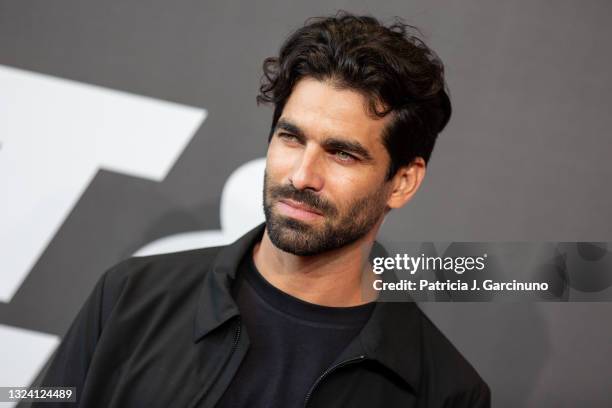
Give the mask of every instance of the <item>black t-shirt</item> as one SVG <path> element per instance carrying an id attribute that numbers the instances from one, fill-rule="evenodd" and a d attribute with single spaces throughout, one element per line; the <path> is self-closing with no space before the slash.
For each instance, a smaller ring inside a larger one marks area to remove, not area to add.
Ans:
<path id="1" fill-rule="evenodd" d="M 241 263 L 234 288 L 234 295 L 250 340 L 250 347 L 235 376 L 216 406 L 220 408 L 235 408 L 240 407 L 259 408 L 280 407 L 287 408 L 303 406 L 305 397 L 316 380 L 333 362 L 341 352 L 358 333 L 368 319 L 375 304 L 371 303 L 352 307 L 327 307 L 306 302 L 285 293 L 268 283 L 257 270 L 249 252 Z"/>

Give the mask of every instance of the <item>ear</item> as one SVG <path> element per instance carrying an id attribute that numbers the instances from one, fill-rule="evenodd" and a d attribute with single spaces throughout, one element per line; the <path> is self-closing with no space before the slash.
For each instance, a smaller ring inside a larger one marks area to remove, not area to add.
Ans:
<path id="1" fill-rule="evenodd" d="M 409 165 L 401 167 L 390 181 L 392 186 L 391 192 L 387 202 L 387 206 L 392 209 L 396 208 L 400 208 L 406 204 L 415 194 L 425 176 L 426 170 L 426 165 L 424 159 L 420 157 L 416 157 Z"/>

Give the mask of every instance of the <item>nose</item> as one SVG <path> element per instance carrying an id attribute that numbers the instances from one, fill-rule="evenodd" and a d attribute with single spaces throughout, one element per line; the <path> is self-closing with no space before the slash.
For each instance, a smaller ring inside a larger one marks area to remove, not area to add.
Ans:
<path id="1" fill-rule="evenodd" d="M 310 189 L 314 191 L 320 191 L 323 187 L 324 183 L 324 179 L 322 175 L 322 169 L 320 161 L 320 152 L 318 152 L 316 146 L 307 146 L 298 158 L 291 176 L 290 179 L 291 184 L 298 190 Z"/>

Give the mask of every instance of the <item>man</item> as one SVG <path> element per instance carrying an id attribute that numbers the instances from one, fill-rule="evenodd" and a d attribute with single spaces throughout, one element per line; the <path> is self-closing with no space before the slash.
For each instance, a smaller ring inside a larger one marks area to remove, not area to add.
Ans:
<path id="1" fill-rule="evenodd" d="M 340 13 L 334 17 L 312 20 L 289 37 L 276 58 L 266 58 L 259 102 L 271 102 L 275 106 L 267 156 L 264 192 L 265 223 L 229 246 L 129 259 L 106 272 L 70 328 L 42 384 L 76 386 L 81 407 L 488 407 L 490 390 L 474 370 L 412 302 L 377 302 L 368 257 L 386 213 L 407 203 L 420 186 L 438 133 L 447 125 L 451 111 L 440 60 L 400 22 L 386 28 L 373 18 Z"/>

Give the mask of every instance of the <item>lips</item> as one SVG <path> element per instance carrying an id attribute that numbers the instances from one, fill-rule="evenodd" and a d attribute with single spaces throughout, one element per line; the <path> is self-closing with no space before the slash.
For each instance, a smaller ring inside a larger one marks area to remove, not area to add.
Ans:
<path id="1" fill-rule="evenodd" d="M 283 200 L 278 200 L 282 203 L 286 204 L 286 205 L 298 210 L 309 212 L 318 215 L 323 215 L 321 212 L 313 208 L 302 203 L 300 203 L 290 199 L 281 199 Z"/>
<path id="2" fill-rule="evenodd" d="M 287 217 L 299 220 L 305 222 L 315 222 L 323 218 L 323 214 L 319 211 L 309 206 L 299 202 L 289 199 L 282 199 L 277 202 L 276 207 L 279 213 Z"/>

